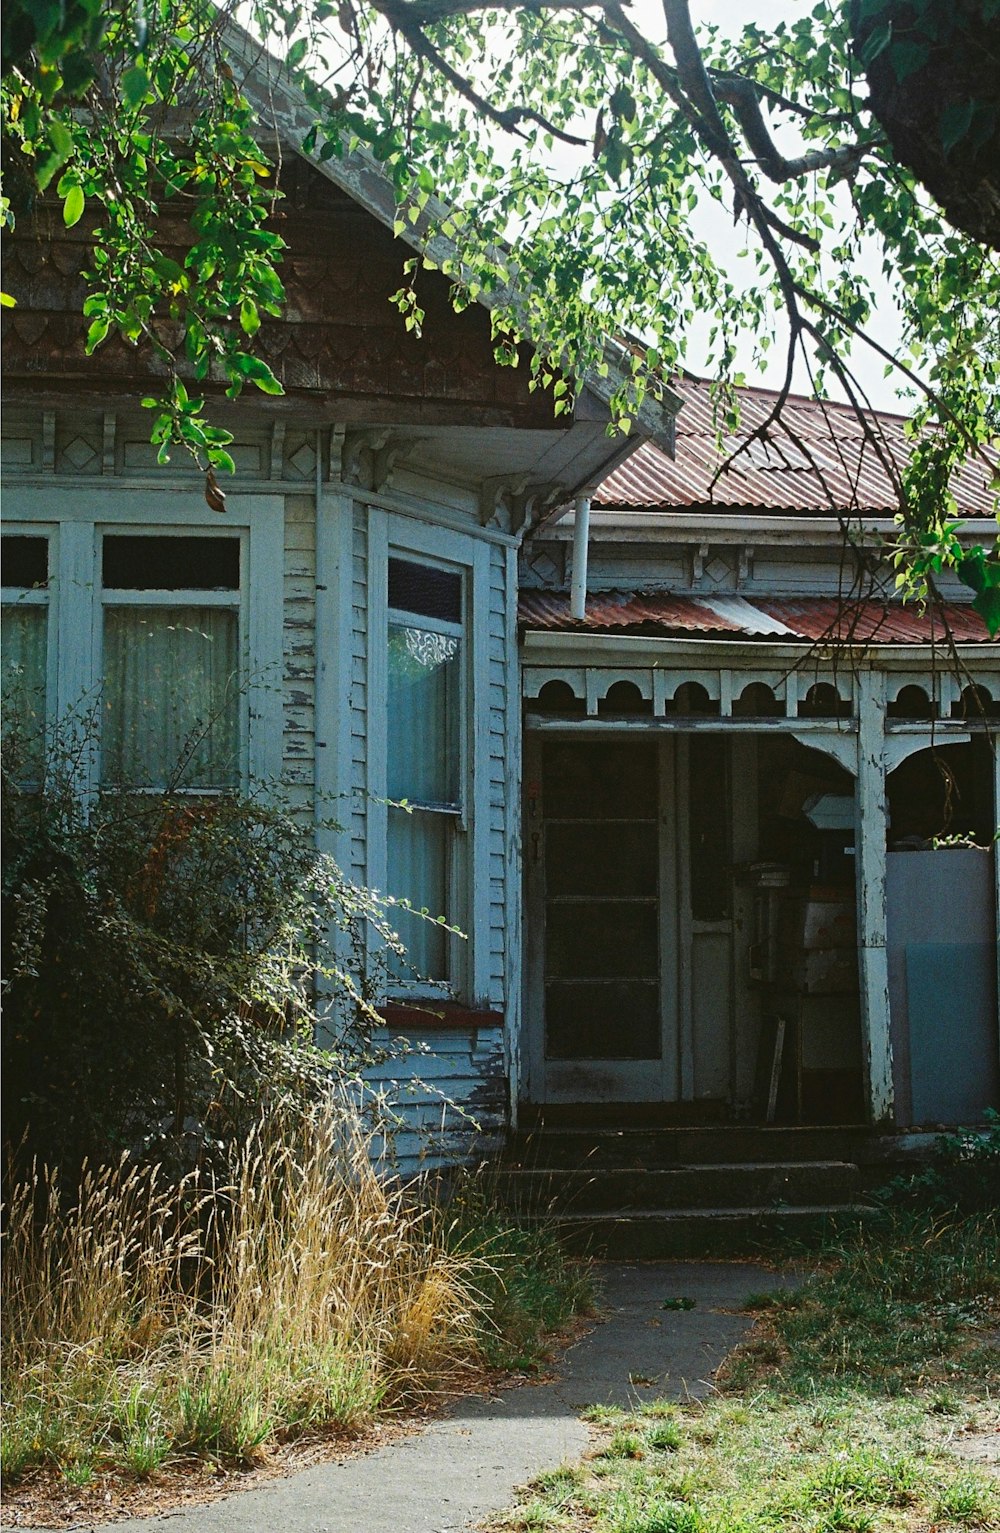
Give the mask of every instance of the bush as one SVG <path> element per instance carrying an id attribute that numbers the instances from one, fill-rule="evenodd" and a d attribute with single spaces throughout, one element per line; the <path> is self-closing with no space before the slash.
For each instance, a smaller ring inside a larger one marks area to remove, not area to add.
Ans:
<path id="1" fill-rule="evenodd" d="M 307 1102 L 319 1098 L 332 1074 L 351 1075 L 371 1060 L 371 1031 L 378 1020 L 355 966 L 327 962 L 331 929 L 347 955 L 364 953 L 367 932 L 399 951 L 380 902 L 348 881 L 289 814 L 264 799 L 106 794 L 86 809 L 76 794 L 70 761 L 51 759 L 42 789 L 25 789 L 5 747 L 3 777 L 3 1106 L 5 1140 L 24 1168 L 36 1154 L 68 1175 L 85 1160 L 115 1162 L 123 1151 L 184 1169 L 214 1157 L 247 1133 L 260 1112 L 289 1093 Z M 320 1012 L 339 1040 L 336 1051 L 320 1051 L 313 1043 Z"/>
<path id="2" fill-rule="evenodd" d="M 880 1192 L 881 1199 L 889 1206 L 943 1212 L 955 1209 L 962 1213 L 990 1212 L 1000 1208 L 1000 1114 L 988 1107 L 984 1114 L 984 1125 L 978 1128 L 964 1128 L 937 1137 L 931 1162 L 919 1172 L 893 1179 Z"/>

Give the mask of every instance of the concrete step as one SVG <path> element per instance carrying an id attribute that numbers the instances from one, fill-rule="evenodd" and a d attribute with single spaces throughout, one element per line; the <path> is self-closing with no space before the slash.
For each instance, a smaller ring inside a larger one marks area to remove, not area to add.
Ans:
<path id="1" fill-rule="evenodd" d="M 861 1182 L 858 1165 L 845 1161 L 829 1160 L 805 1162 L 708 1163 L 639 1171 L 624 1167 L 553 1168 L 510 1168 L 499 1173 L 499 1194 L 512 1208 L 523 1214 L 577 1215 L 637 1210 L 676 1210 L 709 1207 L 734 1210 L 761 1207 L 850 1204 L 860 1196 Z"/>
<path id="2" fill-rule="evenodd" d="M 775 1126 L 728 1125 L 703 1127 L 633 1128 L 562 1127 L 542 1129 L 514 1140 L 506 1157 L 508 1164 L 522 1167 L 567 1168 L 629 1167 L 646 1170 L 692 1165 L 834 1161 L 857 1162 L 868 1137 L 864 1129 L 853 1126 Z"/>
<path id="3" fill-rule="evenodd" d="M 558 1218 L 553 1225 L 565 1246 L 571 1251 L 592 1257 L 670 1259 L 748 1255 L 787 1240 L 812 1245 L 837 1229 L 863 1221 L 873 1210 L 858 1206 L 807 1205 L 779 1210 L 773 1207 L 667 1209 L 583 1214 Z"/>

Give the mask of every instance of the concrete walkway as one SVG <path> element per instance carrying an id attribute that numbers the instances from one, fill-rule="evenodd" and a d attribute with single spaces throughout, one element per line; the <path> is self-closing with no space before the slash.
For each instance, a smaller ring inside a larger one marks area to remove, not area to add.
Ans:
<path id="1" fill-rule="evenodd" d="M 680 1400 L 709 1394 L 713 1370 L 751 1325 L 741 1307 L 749 1293 L 792 1283 L 756 1263 L 645 1263 L 599 1265 L 605 1319 L 561 1358 L 558 1378 L 550 1383 L 512 1387 L 492 1397 L 466 1397 L 420 1433 L 344 1462 L 321 1464 L 209 1504 L 113 1524 L 115 1533 L 388 1533 L 455 1533 L 512 1504 L 515 1488 L 543 1470 L 582 1456 L 590 1434 L 579 1413 L 591 1403 L 627 1404 L 662 1396 Z M 681 1298 L 695 1301 L 687 1310 L 663 1309 L 666 1302 Z"/>

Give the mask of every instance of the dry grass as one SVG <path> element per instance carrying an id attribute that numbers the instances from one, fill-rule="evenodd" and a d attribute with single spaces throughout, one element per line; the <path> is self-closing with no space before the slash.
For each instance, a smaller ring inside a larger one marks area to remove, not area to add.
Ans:
<path id="1" fill-rule="evenodd" d="M 77 1197 L 67 1198 L 56 1173 L 38 1172 L 31 1184 L 16 1189 L 7 1208 L 2 1293 L 5 1314 L 3 1472 L 9 1483 L 37 1465 L 57 1465 L 68 1480 L 82 1486 L 105 1466 L 144 1476 L 169 1460 L 194 1452 L 237 1464 L 252 1461 L 266 1443 L 315 1427 L 360 1428 L 383 1406 L 418 1400 L 476 1360 L 488 1324 L 479 1294 L 483 1261 L 473 1250 L 449 1250 L 442 1216 L 377 1178 L 349 1116 L 327 1111 L 296 1125 L 263 1129 L 244 1146 L 226 1186 L 204 1184 L 193 1176 L 172 1187 L 157 1170 L 121 1165 L 85 1172 Z"/>

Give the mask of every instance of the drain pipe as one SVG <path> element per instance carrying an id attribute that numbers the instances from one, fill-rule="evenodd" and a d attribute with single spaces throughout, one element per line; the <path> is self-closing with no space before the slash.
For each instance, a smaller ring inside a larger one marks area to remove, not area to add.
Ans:
<path id="1" fill-rule="evenodd" d="M 578 495 L 575 500 L 575 511 L 571 591 L 571 617 L 576 620 L 584 620 L 586 610 L 587 578 L 591 498 L 590 493 Z"/>

